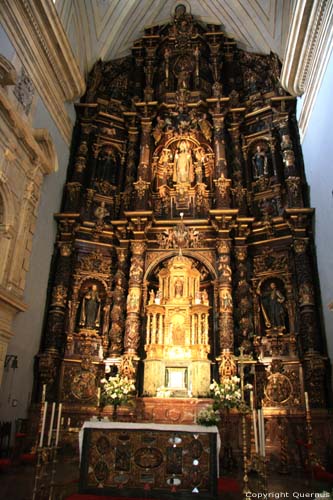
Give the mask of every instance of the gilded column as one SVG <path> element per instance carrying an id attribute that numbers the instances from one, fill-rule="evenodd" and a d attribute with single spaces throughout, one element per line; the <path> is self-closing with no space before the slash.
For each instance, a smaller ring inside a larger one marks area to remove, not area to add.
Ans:
<path id="1" fill-rule="evenodd" d="M 114 287 L 112 293 L 112 307 L 110 316 L 111 322 L 111 327 L 109 331 L 109 356 L 116 357 L 121 355 L 123 347 L 123 341 L 125 325 L 125 320 L 126 294 L 127 288 L 126 269 L 126 265 L 128 252 L 127 248 L 116 248 L 117 258 L 117 268 L 114 277 Z"/>
<path id="2" fill-rule="evenodd" d="M 288 207 L 302 207 L 304 206 L 302 197 L 301 180 L 295 164 L 295 155 L 287 121 L 284 121 L 279 124 L 280 129 L 279 129 L 281 140 L 281 148 L 284 166 L 284 175 L 287 188 L 287 203 Z"/>
<path id="3" fill-rule="evenodd" d="M 213 115 L 214 141 L 215 165 L 215 177 L 214 181 L 215 187 L 216 208 L 230 208 L 230 195 L 231 179 L 228 178 L 228 170 L 226 158 L 224 125 L 224 114 L 220 113 L 214 113 Z"/>
<path id="4" fill-rule="evenodd" d="M 150 118 L 146 117 L 142 117 L 141 122 L 142 134 L 141 134 L 140 157 L 138 169 L 137 180 L 133 185 L 136 192 L 136 197 L 135 208 L 139 210 L 142 209 L 147 209 L 148 203 L 148 199 L 150 183 L 151 179 L 150 162 L 150 151 L 151 129 L 152 122 Z"/>
<path id="5" fill-rule="evenodd" d="M 132 256 L 129 277 L 129 285 L 127 303 L 127 313 L 125 331 L 124 351 L 128 354 L 136 357 L 140 339 L 139 335 L 140 319 L 140 307 L 142 296 L 142 284 L 144 268 L 144 260 L 146 245 L 143 241 L 134 241 L 131 245 Z M 153 337 L 153 332 L 150 333 Z"/>
<path id="6" fill-rule="evenodd" d="M 232 290 L 232 275 L 230 263 L 230 259 L 231 243 L 229 239 L 219 239 L 217 244 L 218 260 L 218 277 L 219 285 L 218 283 L 219 295 L 219 331 L 220 351 L 221 355 L 224 350 L 233 351 L 234 342 L 233 333 L 233 313 Z"/>
<path id="7" fill-rule="evenodd" d="M 48 309 L 47 321 L 41 351 L 38 356 L 39 360 L 39 371 L 41 384 L 46 384 L 48 392 L 47 396 L 50 398 L 57 398 L 55 385 L 57 378 L 60 361 L 64 349 L 65 343 L 66 312 L 68 292 L 70 281 L 72 265 L 72 247 L 70 242 L 59 241 L 58 245 L 55 277 L 51 293 L 51 298 Z"/>
<path id="8" fill-rule="evenodd" d="M 244 348 L 244 351 L 247 353 L 252 350 L 252 346 L 251 342 L 254 333 L 253 328 L 252 301 L 251 288 L 247 280 L 247 266 L 248 252 L 247 245 L 236 245 L 234 249 L 236 267 L 235 280 L 235 299 L 237 306 L 235 317 L 236 322 L 235 329 L 237 333 L 237 345 Z"/>
<path id="9" fill-rule="evenodd" d="M 314 286 L 312 277 L 313 273 L 311 262 L 308 250 L 309 241 L 308 238 L 298 238 L 294 240 L 295 263 L 298 293 L 299 313 L 299 331 L 304 352 L 304 364 L 305 386 L 309 394 L 309 400 L 312 406 L 317 407 L 325 407 L 325 395 L 324 391 L 325 383 L 325 363 L 323 359 L 320 355 L 321 347 L 320 323 L 316 311 Z"/>
<path id="10" fill-rule="evenodd" d="M 232 117 L 232 121 L 229 130 L 232 146 L 232 159 L 231 164 L 232 168 L 233 186 L 231 189 L 233 201 L 233 206 L 239 209 L 240 215 L 247 215 L 246 189 L 244 187 L 243 164 L 243 158 L 240 133 L 241 117 L 241 113 L 238 111 L 233 111 L 231 115 Z M 242 107 L 240 111 L 244 111 Z"/>
<path id="11" fill-rule="evenodd" d="M 80 205 L 82 188 L 84 180 L 85 171 L 87 163 L 88 153 L 88 145 L 90 130 L 89 126 L 82 125 L 82 132 L 81 137 L 80 144 L 77 151 L 74 162 L 74 168 L 72 173 L 71 180 L 67 182 L 66 187 L 65 210 L 68 211 L 79 211 Z"/>
<path id="12" fill-rule="evenodd" d="M 124 183 L 124 190 L 122 194 L 122 210 L 126 210 L 130 209 L 132 192 L 133 190 L 133 183 L 136 178 L 136 171 L 137 153 L 139 133 L 137 128 L 135 125 L 135 119 L 136 113 L 130 113 L 132 121 L 128 127 L 128 139 L 127 156 L 126 175 Z"/>

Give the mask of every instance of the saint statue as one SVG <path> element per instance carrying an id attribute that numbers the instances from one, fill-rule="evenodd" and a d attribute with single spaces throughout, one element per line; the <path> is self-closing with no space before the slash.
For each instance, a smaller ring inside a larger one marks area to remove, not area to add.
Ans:
<path id="1" fill-rule="evenodd" d="M 153 289 L 152 288 L 149 292 L 149 304 L 154 304 L 155 302 L 155 293 Z"/>
<path id="2" fill-rule="evenodd" d="M 93 284 L 84 296 L 82 300 L 80 318 L 79 325 L 88 328 L 98 328 L 100 325 L 100 319 L 101 301 L 96 284 Z"/>
<path id="3" fill-rule="evenodd" d="M 175 282 L 175 297 L 182 297 L 183 295 L 183 281 L 182 279 L 178 277 Z"/>
<path id="4" fill-rule="evenodd" d="M 252 158 L 252 162 L 254 171 L 254 176 L 255 178 L 259 178 L 265 175 L 268 175 L 268 169 L 267 156 L 265 151 L 258 145 L 256 149 L 256 151 Z"/>
<path id="5" fill-rule="evenodd" d="M 286 313 L 284 304 L 286 299 L 282 293 L 278 288 L 275 282 L 271 282 L 267 291 L 262 294 L 262 310 L 265 322 L 267 328 L 271 328 L 281 330 L 285 330 L 285 319 Z"/>
<path id="6" fill-rule="evenodd" d="M 183 139 L 180 143 L 178 150 L 175 154 L 174 160 L 173 181 L 177 183 L 191 183 L 193 180 L 193 169 L 191 152 L 188 149 L 187 143 Z"/>

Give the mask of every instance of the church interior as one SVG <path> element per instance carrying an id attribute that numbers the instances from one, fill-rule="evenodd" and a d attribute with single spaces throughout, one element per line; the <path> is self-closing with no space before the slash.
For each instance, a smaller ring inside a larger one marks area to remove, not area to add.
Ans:
<path id="1" fill-rule="evenodd" d="M 333 325 L 332 181 L 330 125 L 333 109 L 329 94 L 333 77 L 333 11 L 331 2 L 317 0 L 225 2 L 221 1 L 89 0 L 82 2 L 63 0 L 3 0 L 0 15 L 0 253 L 0 484 L 7 498 L 30 499 L 204 498 L 305 498 L 329 498 L 333 487 L 332 387 Z"/>

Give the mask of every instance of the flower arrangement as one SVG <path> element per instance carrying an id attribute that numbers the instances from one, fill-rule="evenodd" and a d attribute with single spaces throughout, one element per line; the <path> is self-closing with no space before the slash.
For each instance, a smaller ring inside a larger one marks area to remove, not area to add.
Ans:
<path id="1" fill-rule="evenodd" d="M 212 405 L 211 406 L 207 406 L 207 407 L 200 410 L 197 417 L 197 423 L 201 425 L 208 426 L 212 426 L 217 425 L 220 420 L 220 416 L 216 410 L 215 411 Z"/>
<path id="2" fill-rule="evenodd" d="M 236 376 L 233 376 L 229 378 L 224 378 L 221 383 L 218 383 L 214 380 L 210 386 L 211 394 L 214 400 L 213 409 L 223 408 L 236 408 L 241 409 L 244 405 L 244 401 L 242 401 L 242 397 L 240 385 L 240 378 Z M 244 386 L 245 391 L 246 390 L 253 388 L 249 383 Z"/>
<path id="3" fill-rule="evenodd" d="M 122 404 L 127 402 L 130 396 L 135 390 L 135 386 L 131 380 L 126 377 L 121 377 L 118 373 L 116 376 L 108 378 L 109 379 L 103 378 L 101 381 L 102 386 L 101 397 L 101 402 L 102 406 L 109 405 L 118 406 Z"/>
<path id="4" fill-rule="evenodd" d="M 172 396 L 173 393 L 172 392 L 169 388 L 162 386 L 157 388 L 156 397 L 164 398 L 168 398 Z"/>

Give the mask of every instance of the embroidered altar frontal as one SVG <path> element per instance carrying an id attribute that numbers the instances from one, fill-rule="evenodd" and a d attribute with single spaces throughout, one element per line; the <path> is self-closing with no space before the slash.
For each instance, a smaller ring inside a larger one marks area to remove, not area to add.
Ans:
<path id="1" fill-rule="evenodd" d="M 175 496 L 184 499 L 198 497 L 209 500 L 216 498 L 217 484 L 217 450 L 216 433 L 199 433 L 179 431 L 173 431 L 126 429 L 100 429 L 89 428 L 84 430 L 80 477 L 80 493 L 110 494 L 120 496 L 142 496 L 144 491 L 148 498 L 168 498 Z"/>

